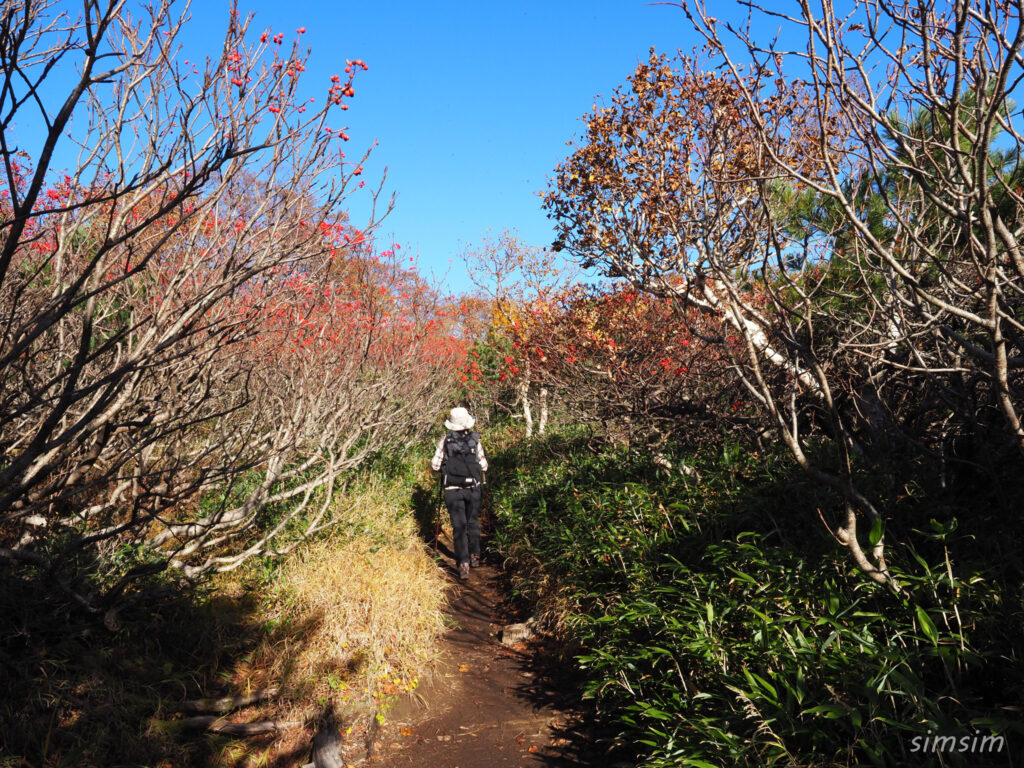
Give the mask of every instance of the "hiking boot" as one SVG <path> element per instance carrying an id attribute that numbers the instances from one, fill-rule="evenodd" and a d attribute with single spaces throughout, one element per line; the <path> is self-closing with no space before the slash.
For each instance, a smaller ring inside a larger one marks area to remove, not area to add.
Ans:
<path id="1" fill-rule="evenodd" d="M 470 558 L 470 563 L 471 567 L 476 568 L 480 567 L 481 563 L 481 554 L 472 554 Z"/>
<path id="2" fill-rule="evenodd" d="M 469 577 L 470 571 L 470 563 L 461 563 L 458 567 L 459 578 L 466 581 Z"/>

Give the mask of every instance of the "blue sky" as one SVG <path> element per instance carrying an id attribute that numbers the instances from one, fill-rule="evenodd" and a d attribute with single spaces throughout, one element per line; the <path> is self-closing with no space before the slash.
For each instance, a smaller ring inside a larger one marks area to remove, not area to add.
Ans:
<path id="1" fill-rule="evenodd" d="M 459 254 L 488 236 L 513 228 L 528 245 L 549 246 L 554 230 L 542 209 L 540 196 L 558 163 L 573 150 L 566 144 L 583 131 L 581 117 L 622 83 L 653 45 L 659 52 L 689 51 L 701 42 L 678 7 L 639 0 L 528 0 L 516 3 L 390 0 L 356 2 L 342 0 L 238 0 L 240 14 L 255 13 L 250 31 L 284 32 L 286 51 L 302 26 L 302 42 L 313 50 L 303 80 L 312 87 L 343 71 L 346 59 L 364 59 L 370 70 L 359 73 L 348 113 L 349 157 L 356 157 L 375 142 L 379 142 L 362 177 L 373 187 L 387 168 L 385 195 L 396 193 L 396 209 L 379 225 L 378 238 L 402 244 L 403 252 L 418 255 L 421 272 L 441 282 L 443 290 L 457 293 L 473 289 Z M 183 32 L 181 59 L 218 56 L 228 18 L 229 0 L 192 0 L 190 19 Z M 15 126 L 18 144 L 32 152 L 42 134 L 28 117 Z M 367 196 L 350 197 L 351 220 L 356 227 L 367 219 Z M 715 12 L 720 16 L 740 16 L 744 10 L 736 0 L 726 0 Z M 58 0 L 57 7 L 78 16 L 81 0 Z M 46 87 L 61 87 L 60 72 Z"/>
<path id="2" fill-rule="evenodd" d="M 302 40 L 313 49 L 308 78 L 316 83 L 343 69 L 345 59 L 365 59 L 370 70 L 359 75 L 349 113 L 350 155 L 378 140 L 373 159 L 366 166 L 367 185 L 388 168 L 387 190 L 397 193 L 396 209 L 377 230 L 418 255 L 422 271 L 435 274 L 453 292 L 471 288 L 459 255 L 465 246 L 513 227 L 528 244 L 549 245 L 553 239 L 552 227 L 541 208 L 539 195 L 560 160 L 572 150 L 565 143 L 583 130 L 579 117 L 591 108 L 599 94 L 611 94 L 654 44 L 660 51 L 690 50 L 697 40 L 680 9 L 633 0 L 563 0 L 515 2 L 415 2 L 396 0 L 326 2 L 319 0 L 239 0 L 240 13 L 255 12 L 254 29 L 271 27 L 291 38 L 299 26 L 307 28 Z M 227 0 L 195 0 L 187 44 L 217 48 L 226 20 Z M 353 223 L 365 217 L 358 199 L 352 199 Z"/>

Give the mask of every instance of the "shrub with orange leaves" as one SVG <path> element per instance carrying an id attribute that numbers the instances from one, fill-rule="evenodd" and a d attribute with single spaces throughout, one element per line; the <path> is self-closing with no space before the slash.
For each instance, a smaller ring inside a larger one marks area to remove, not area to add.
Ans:
<path id="1" fill-rule="evenodd" d="M 673 302 L 621 285 L 605 290 L 577 285 L 548 301 L 533 306 L 530 341 L 520 349 L 530 359 L 536 376 L 557 398 L 560 409 L 573 421 L 604 426 L 624 439 L 650 445 L 672 438 L 696 441 L 719 434 L 722 428 L 738 429 L 753 423 L 746 409 L 738 406 L 744 398 L 741 388 L 729 371 L 729 361 L 717 346 L 701 337 L 720 333 L 707 317 L 694 313 L 683 323 Z M 511 369 L 516 361 L 510 357 L 506 362 Z"/>

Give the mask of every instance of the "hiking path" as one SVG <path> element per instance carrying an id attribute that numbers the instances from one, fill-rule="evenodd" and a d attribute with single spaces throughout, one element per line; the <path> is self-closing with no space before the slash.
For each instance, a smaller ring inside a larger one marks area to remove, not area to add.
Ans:
<path id="1" fill-rule="evenodd" d="M 540 637 L 508 646 L 501 644 L 501 628 L 526 619 L 514 612 L 501 571 L 486 559 L 466 581 L 456 579 L 449 542 L 445 541 L 438 552 L 440 566 L 447 569 L 450 580 L 448 613 L 451 627 L 442 640 L 440 656 L 429 680 L 390 711 L 371 752 L 370 763 L 388 768 L 497 768 L 501 766 L 576 767 L 601 765 L 579 698 L 578 686 L 569 679 L 566 665 L 559 663 Z"/>

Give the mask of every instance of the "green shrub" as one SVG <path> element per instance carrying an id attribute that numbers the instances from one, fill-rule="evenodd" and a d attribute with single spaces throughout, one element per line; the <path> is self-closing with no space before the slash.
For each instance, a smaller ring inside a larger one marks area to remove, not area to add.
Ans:
<path id="1" fill-rule="evenodd" d="M 618 735 L 624 763 L 652 766 L 874 765 L 878 766 L 1003 764 L 1024 741 L 1024 724 L 1005 708 L 1023 700 L 1022 667 L 1015 647 L 1024 627 L 1019 591 L 1020 536 L 1000 526 L 958 531 L 957 517 L 935 518 L 935 498 L 893 500 L 891 567 L 908 592 L 902 599 L 850 570 L 845 552 L 819 521 L 816 511 L 839 503 L 779 455 L 763 456 L 731 447 L 714 456 L 670 457 L 677 467 L 668 472 L 644 457 L 611 448 L 597 455 L 562 435 L 506 448 L 493 457 L 492 479 L 499 520 L 498 545 L 513 566 L 523 596 L 558 614 L 559 628 L 576 647 L 576 662 L 587 675 L 586 693 Z M 936 735 L 974 738 L 996 733 L 1006 739 L 1000 755 L 951 751 L 924 754 L 925 739 Z M 1000 538 L 1005 558 L 993 562 L 988 546 Z"/>

